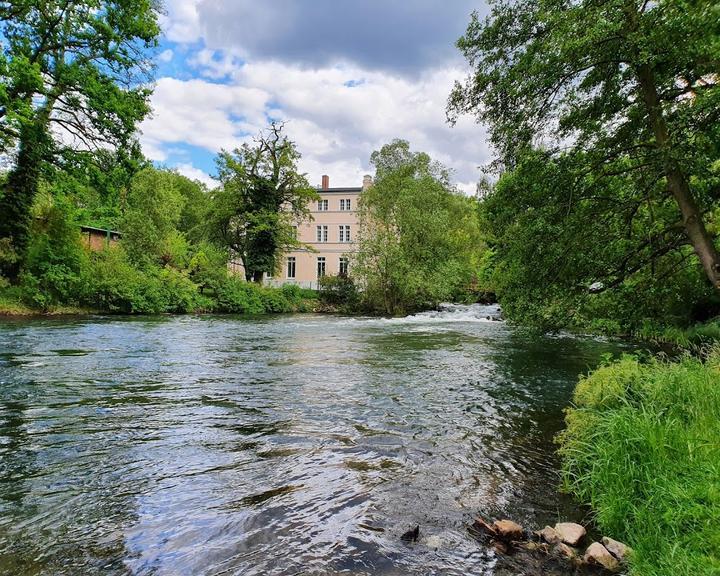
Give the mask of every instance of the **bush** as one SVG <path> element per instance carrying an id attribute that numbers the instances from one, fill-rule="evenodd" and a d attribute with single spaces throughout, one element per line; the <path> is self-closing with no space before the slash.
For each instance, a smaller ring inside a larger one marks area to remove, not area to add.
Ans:
<path id="1" fill-rule="evenodd" d="M 198 286 L 191 281 L 185 273 L 169 267 L 162 268 L 149 265 L 140 270 L 131 265 L 124 250 L 119 247 L 113 247 L 92 255 L 91 261 L 84 278 L 84 299 L 86 303 L 99 309 L 117 313 L 144 313 L 148 314 L 192 312 L 201 309 L 212 309 L 212 301 L 199 295 Z"/>
<path id="2" fill-rule="evenodd" d="M 643 364 L 631 356 L 604 366 L 579 381 L 574 398 L 575 406 L 567 411 L 567 428 L 559 437 L 565 488 L 593 507 L 601 530 L 609 535 L 628 542 L 635 550 L 631 560 L 631 573 L 637 575 L 711 576 L 720 573 L 720 385 L 720 349 L 715 349 L 705 362 L 688 356 L 675 363 L 656 360 Z"/>
<path id="3" fill-rule="evenodd" d="M 217 311 L 242 314 L 260 314 L 266 311 L 260 293 L 262 288 L 255 284 L 247 282 L 237 277 L 229 276 L 218 287 L 216 291 Z"/>
<path id="4" fill-rule="evenodd" d="M 80 299 L 82 270 L 87 266 L 87 256 L 81 245 L 79 231 L 68 216 L 69 208 L 46 194 L 41 194 L 33 208 L 34 217 L 30 238 L 19 279 L 23 299 L 28 305 L 45 310 L 59 304 L 78 304 Z"/>
<path id="5" fill-rule="evenodd" d="M 333 306 L 337 306 L 347 310 L 355 309 L 358 305 L 359 301 L 359 295 L 355 285 L 352 279 L 346 275 L 337 275 L 335 276 L 323 276 L 319 282 L 319 298 L 322 303 Z"/>

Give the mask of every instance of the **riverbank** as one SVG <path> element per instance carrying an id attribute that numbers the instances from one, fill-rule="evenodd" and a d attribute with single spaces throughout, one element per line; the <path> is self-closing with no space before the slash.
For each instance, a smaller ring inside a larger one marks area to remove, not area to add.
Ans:
<path id="1" fill-rule="evenodd" d="M 628 543 L 635 551 L 631 559 L 631 574 L 636 576 L 665 575 L 709 576 L 720 573 L 720 351 L 716 347 L 704 360 L 687 356 L 675 362 L 653 359 L 645 363 L 631 356 L 606 365 L 580 380 L 574 395 L 574 406 L 566 412 L 567 429 L 559 435 L 565 489 L 594 510 L 598 526 Z"/>
<path id="2" fill-rule="evenodd" d="M 195 288 L 184 293 L 172 285 L 154 286 L 143 284 L 128 287 L 125 291 L 109 291 L 76 295 L 74 303 L 62 303 L 51 297 L 39 298 L 30 294 L 20 286 L 10 286 L 0 287 L 0 316 L 43 316 L 111 314 L 152 315 L 165 313 L 186 314 L 210 313 L 253 314 L 316 312 L 323 311 L 328 307 L 320 301 L 318 292 L 290 285 L 279 288 L 260 286 L 239 280 L 228 280 L 214 290 L 199 292 Z"/>

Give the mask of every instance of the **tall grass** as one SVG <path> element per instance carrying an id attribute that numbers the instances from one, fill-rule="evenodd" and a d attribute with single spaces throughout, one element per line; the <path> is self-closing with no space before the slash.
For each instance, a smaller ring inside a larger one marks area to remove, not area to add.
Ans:
<path id="1" fill-rule="evenodd" d="M 705 346 L 715 343 L 720 342 L 720 320 L 715 320 L 702 324 L 698 324 L 686 328 L 670 326 L 664 326 L 646 322 L 637 330 L 633 334 L 634 337 L 642 340 L 663 344 L 670 344 L 685 349 Z"/>
<path id="2" fill-rule="evenodd" d="M 574 405 L 566 414 L 567 428 L 559 437 L 563 462 L 563 486 L 594 509 L 599 527 L 608 535 L 626 541 L 635 549 L 631 562 L 631 574 L 638 576 L 717 576 L 720 572 L 720 348 L 715 348 L 704 361 L 687 356 L 676 362 L 653 360 L 645 364 L 630 356 L 604 366 L 579 381 L 574 398 Z"/>

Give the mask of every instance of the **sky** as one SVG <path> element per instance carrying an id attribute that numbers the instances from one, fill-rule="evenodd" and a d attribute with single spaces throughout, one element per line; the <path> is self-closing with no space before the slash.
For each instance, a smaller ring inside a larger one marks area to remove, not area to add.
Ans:
<path id="1" fill-rule="evenodd" d="M 461 190 L 472 193 L 481 174 L 478 168 L 491 160 L 484 129 L 467 116 L 452 127 L 446 122 L 446 102 L 453 83 L 467 75 L 467 65 L 453 44 L 464 31 L 472 11 L 486 12 L 482 0 L 179 0 L 166 0 L 162 22 L 163 35 L 157 57 L 156 85 L 152 100 L 153 114 L 142 123 L 140 138 L 145 154 L 156 163 L 173 168 L 190 177 L 214 185 L 215 157 L 221 149 L 231 150 L 248 141 L 273 120 L 284 121 L 287 133 L 302 155 L 299 166 L 314 186 L 320 183 L 322 174 L 329 174 L 331 186 L 360 186 L 364 174 L 371 173 L 370 153 L 396 138 L 409 140 L 413 149 L 424 151 L 453 170 L 455 182 Z"/>

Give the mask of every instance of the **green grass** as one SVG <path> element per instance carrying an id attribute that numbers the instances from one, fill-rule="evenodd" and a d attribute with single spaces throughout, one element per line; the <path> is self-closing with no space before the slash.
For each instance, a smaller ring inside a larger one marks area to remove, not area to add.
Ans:
<path id="1" fill-rule="evenodd" d="M 684 349 L 701 347 L 720 342 L 720 320 L 715 320 L 706 323 L 700 324 L 685 328 L 669 326 L 660 326 L 653 324 L 647 323 L 632 334 L 635 338 L 660 344 L 670 344 Z"/>
<path id="2" fill-rule="evenodd" d="M 717 576 L 720 572 L 720 348 L 715 348 L 704 361 L 688 356 L 676 362 L 653 360 L 645 364 L 631 357 L 603 366 L 580 381 L 575 392 L 574 407 L 566 412 L 567 429 L 559 437 L 563 468 L 564 487 L 593 508 L 599 526 L 606 535 L 628 542 L 635 550 L 631 560 L 631 574 L 638 576 Z"/>

